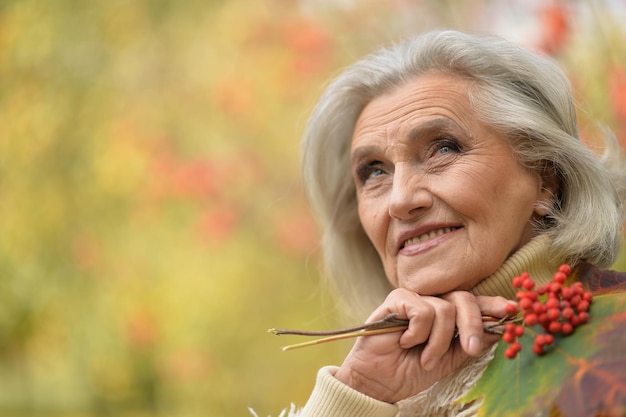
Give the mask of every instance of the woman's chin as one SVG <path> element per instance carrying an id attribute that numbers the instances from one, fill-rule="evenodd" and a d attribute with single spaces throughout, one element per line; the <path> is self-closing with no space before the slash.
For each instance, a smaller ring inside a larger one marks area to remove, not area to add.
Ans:
<path id="1" fill-rule="evenodd" d="M 447 293 L 456 289 L 455 287 L 442 286 L 440 282 L 424 282 L 414 283 L 410 281 L 404 282 L 400 282 L 399 288 L 403 288 L 411 291 L 423 296 L 438 296 Z"/>
<path id="2" fill-rule="evenodd" d="M 400 277 L 398 283 L 398 287 L 403 288 L 424 296 L 439 296 L 454 291 L 470 291 L 480 280 L 479 278 L 476 283 L 467 281 L 459 282 L 451 281 L 450 273 L 444 273 L 446 274 L 424 278 L 423 275 L 419 277 L 410 277 L 404 278 Z"/>

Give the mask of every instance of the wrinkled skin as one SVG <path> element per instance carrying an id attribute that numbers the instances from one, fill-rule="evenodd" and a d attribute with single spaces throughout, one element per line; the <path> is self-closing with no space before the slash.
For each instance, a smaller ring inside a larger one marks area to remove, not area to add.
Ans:
<path id="1" fill-rule="evenodd" d="M 474 297 L 471 293 L 464 291 L 452 292 L 442 297 L 420 296 L 406 289 L 396 289 L 390 293 L 386 300 L 372 315 L 368 321 L 379 320 L 391 312 L 398 313 L 397 318 L 410 319 L 409 329 L 405 331 L 359 338 L 335 376 L 340 381 L 373 398 L 391 403 L 410 397 L 422 391 L 461 366 L 469 356 L 478 354 L 486 347 L 496 342 L 500 336 L 484 333 L 480 312 L 495 317 L 506 317 L 504 306 L 511 302 L 501 297 Z M 459 336 L 454 338 L 455 324 L 458 328 Z"/>
<path id="2" fill-rule="evenodd" d="M 351 148 L 352 171 L 357 188 L 360 221 L 381 259 L 388 279 L 396 288 L 367 321 L 377 321 L 391 312 L 411 321 L 407 331 L 359 338 L 334 377 L 375 399 L 393 403 L 417 394 L 461 366 L 469 356 L 476 356 L 499 339 L 483 331 L 482 316 L 505 317 L 505 305 L 511 302 L 501 297 L 474 296 L 468 291 L 482 280 L 495 272 L 509 256 L 533 237 L 532 220 L 546 214 L 545 207 L 550 207 L 556 189 L 536 172 L 521 165 L 517 160 L 506 137 L 480 122 L 468 100 L 468 81 L 448 75 L 433 73 L 421 76 L 386 94 L 373 99 L 364 109 L 357 122 Z"/>

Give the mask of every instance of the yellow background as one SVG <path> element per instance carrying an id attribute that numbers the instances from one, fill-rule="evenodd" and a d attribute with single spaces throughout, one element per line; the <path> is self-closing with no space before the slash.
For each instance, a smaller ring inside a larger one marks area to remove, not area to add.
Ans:
<path id="1" fill-rule="evenodd" d="M 344 342 L 283 353 L 279 347 L 301 339 L 267 335 L 268 327 L 328 328 L 340 325 L 334 299 L 319 286 L 318 233 L 310 217 L 299 179 L 299 139 L 306 117 L 327 80 L 347 64 L 385 44 L 437 27 L 493 32 L 553 55 L 565 68 L 575 87 L 583 136 L 594 147 L 595 118 L 615 129 L 623 145 L 626 141 L 626 38 L 624 1 L 565 2 L 523 1 L 240 0 L 236 1 L 180 0 L 0 0 L 0 416 L 247 416 L 251 407 L 261 416 L 278 416 L 283 408 L 306 402 L 319 366 L 339 363 L 351 343 Z M 626 271 L 624 254 L 615 268 Z"/>

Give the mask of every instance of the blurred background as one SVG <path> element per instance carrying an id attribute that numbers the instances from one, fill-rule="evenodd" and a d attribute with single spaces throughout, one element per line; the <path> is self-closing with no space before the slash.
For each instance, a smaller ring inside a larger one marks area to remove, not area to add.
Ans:
<path id="1" fill-rule="evenodd" d="M 318 235 L 301 188 L 299 170 L 299 137 L 308 114 L 326 81 L 346 65 L 381 46 L 430 29 L 444 27 L 494 33 L 554 56 L 566 70 L 575 88 L 583 137 L 596 149 L 597 120 L 611 127 L 626 146 L 626 0 L 553 1 L 533 0 L 406 1 L 356 0 L 0 0 L 0 416 L 247 416 L 252 407 L 259 416 L 277 416 L 292 403 L 304 405 L 320 365 L 339 364 L 351 341 L 287 352 L 279 347 L 301 339 L 268 335 L 268 327 L 322 329 L 340 326 L 334 298 L 320 287 Z M 624 253 L 614 268 L 626 271 Z"/>

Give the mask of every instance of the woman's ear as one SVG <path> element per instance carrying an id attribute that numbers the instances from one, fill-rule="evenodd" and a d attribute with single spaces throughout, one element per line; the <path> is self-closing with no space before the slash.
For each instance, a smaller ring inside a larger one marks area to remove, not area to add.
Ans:
<path id="1" fill-rule="evenodd" d="M 539 170 L 541 185 L 540 197 L 537 202 L 535 209 L 535 212 L 538 216 L 543 217 L 547 216 L 554 207 L 556 203 L 560 200 L 561 188 L 561 180 L 554 165 L 548 161 L 544 161 Z"/>

